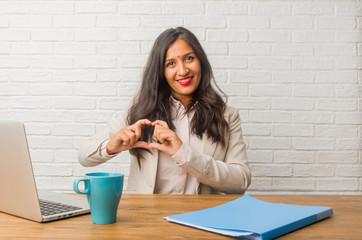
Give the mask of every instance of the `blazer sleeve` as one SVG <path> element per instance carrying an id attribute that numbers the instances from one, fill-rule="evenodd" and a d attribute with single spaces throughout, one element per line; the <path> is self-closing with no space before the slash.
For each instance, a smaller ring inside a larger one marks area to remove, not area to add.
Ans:
<path id="1" fill-rule="evenodd" d="M 195 150 L 190 148 L 188 160 L 180 166 L 196 178 L 200 182 L 211 187 L 212 188 L 217 191 L 228 194 L 243 194 L 250 184 L 251 180 L 251 172 L 248 163 L 246 152 L 246 146 L 242 138 L 241 121 L 237 110 L 232 108 L 228 107 L 230 113 L 226 119 L 228 121 L 229 127 L 228 137 L 226 141 L 226 146 L 222 148 L 221 144 L 217 144 L 215 152 L 212 156 Z M 206 141 L 205 144 L 212 144 L 211 141 Z M 203 146 L 207 148 L 212 146 Z"/>
<path id="2" fill-rule="evenodd" d="M 125 126 L 125 119 L 124 115 L 118 117 L 114 120 L 110 122 L 104 130 L 97 133 L 91 137 L 86 140 L 80 147 L 78 151 L 78 160 L 81 165 L 88 167 L 95 166 L 103 163 L 116 156 L 117 155 L 113 155 L 109 157 L 102 157 L 99 152 L 101 145 L 104 141 L 108 140 L 119 130 Z"/>

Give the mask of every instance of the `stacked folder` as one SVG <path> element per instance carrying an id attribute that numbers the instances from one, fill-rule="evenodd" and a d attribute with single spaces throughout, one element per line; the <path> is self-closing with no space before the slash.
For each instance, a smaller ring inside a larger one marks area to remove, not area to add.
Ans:
<path id="1" fill-rule="evenodd" d="M 333 215 L 333 211 L 331 207 L 317 206 L 312 206 L 296 205 L 273 203 L 262 201 L 254 198 L 248 195 L 245 195 L 235 200 L 215 207 L 202 210 L 165 217 L 165 219 L 171 222 L 177 223 L 225 235 L 243 239 L 258 239 L 263 240 L 272 239 L 303 227 L 331 216 Z"/>

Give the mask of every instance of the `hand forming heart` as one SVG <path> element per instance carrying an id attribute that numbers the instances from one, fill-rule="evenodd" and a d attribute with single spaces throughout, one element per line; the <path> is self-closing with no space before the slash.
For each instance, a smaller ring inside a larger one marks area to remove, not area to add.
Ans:
<path id="1" fill-rule="evenodd" d="M 182 142 L 176 134 L 175 132 L 170 129 L 165 121 L 157 120 L 153 122 L 147 119 L 141 119 L 134 124 L 123 128 L 118 131 L 109 141 L 107 145 L 107 154 L 113 154 L 117 153 L 134 148 L 142 148 L 149 149 L 153 148 L 166 153 L 171 156 L 175 154 L 179 149 L 182 145 Z M 141 127 L 144 125 L 151 125 L 155 127 L 153 136 L 159 141 L 159 143 L 153 142 L 149 143 L 142 141 L 137 141 L 141 136 Z"/>

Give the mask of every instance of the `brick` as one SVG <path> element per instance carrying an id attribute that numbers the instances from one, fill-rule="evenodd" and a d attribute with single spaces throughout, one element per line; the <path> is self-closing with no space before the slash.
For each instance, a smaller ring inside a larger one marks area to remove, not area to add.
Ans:
<path id="1" fill-rule="evenodd" d="M 292 14 L 295 15 L 312 15 L 316 16 L 321 15 L 333 15 L 334 13 L 334 5 L 331 3 L 308 3 L 302 2 L 304 3 L 293 3 L 292 8 Z"/>
<path id="2" fill-rule="evenodd" d="M 66 55 L 86 55 L 95 54 L 96 52 L 96 45 L 92 43 L 54 43 L 54 52 L 55 54 Z"/>
<path id="3" fill-rule="evenodd" d="M 271 55 L 271 48 L 270 44 L 262 43 L 230 43 L 229 46 L 231 55 L 253 55 L 257 56 L 264 55 Z"/>
<path id="4" fill-rule="evenodd" d="M 147 59 L 148 56 L 144 55 L 121 55 L 118 59 L 118 66 L 122 68 L 132 68 L 137 67 L 142 68 L 145 66 Z"/>
<path id="5" fill-rule="evenodd" d="M 91 15 L 83 15 L 79 14 L 81 15 L 71 15 L 57 16 L 53 16 L 53 26 L 57 28 L 85 28 L 94 27 L 96 23 L 96 17 Z"/>
<path id="6" fill-rule="evenodd" d="M 342 43 L 356 43 L 360 42 L 360 37 L 361 39 L 360 33 L 361 32 L 356 29 L 349 31 L 336 31 L 335 34 L 335 42 Z"/>
<path id="7" fill-rule="evenodd" d="M 251 109 L 249 110 L 264 109 L 262 110 L 270 109 L 270 100 L 265 98 L 244 98 L 237 97 L 233 98 L 229 98 L 229 102 L 231 106 L 234 106 L 240 109 Z"/>
<path id="8" fill-rule="evenodd" d="M 340 57 L 336 60 L 336 64 L 338 69 L 346 69 L 350 70 L 355 69 L 362 69 L 362 65 L 361 60 L 362 62 L 362 57 L 356 57 L 353 56 L 349 57 Z"/>
<path id="9" fill-rule="evenodd" d="M 360 177 L 362 172 L 362 167 L 361 167 L 357 165 L 351 165 L 349 166 L 345 166 L 337 167 L 337 175 L 343 177 Z"/>
<path id="10" fill-rule="evenodd" d="M 258 150 L 262 149 L 263 150 L 279 150 L 283 149 L 288 150 L 286 149 L 291 149 L 291 139 L 289 138 L 284 138 L 278 137 L 280 138 L 266 137 L 250 137 L 249 140 L 249 148 L 254 150 L 254 149 Z"/>
<path id="11" fill-rule="evenodd" d="M 8 108 L 10 104 L 10 100 L 9 98 L 1 97 L 0 98 L 0 109 L 8 109 Z"/>
<path id="12" fill-rule="evenodd" d="M 95 129 L 93 125 L 89 124 L 71 124 L 63 123 L 59 123 L 57 124 L 53 124 L 52 129 L 52 134 L 55 136 L 89 136 L 95 134 Z"/>
<path id="13" fill-rule="evenodd" d="M 294 98 L 274 98 L 276 99 L 272 99 L 272 109 L 277 110 L 313 110 L 314 106 L 314 100 L 310 99 Z"/>
<path id="14" fill-rule="evenodd" d="M 277 57 L 256 57 L 252 56 L 254 57 L 249 57 L 249 66 L 247 66 L 251 69 L 267 69 L 284 70 L 288 70 L 292 68 L 291 60 L 283 58 Z"/>
<path id="15" fill-rule="evenodd" d="M 270 136 L 271 133 L 270 126 L 261 124 L 256 124 L 252 123 L 254 124 L 242 124 L 242 129 L 244 137 L 245 136 Z"/>
<path id="16" fill-rule="evenodd" d="M 278 166 L 270 164 L 250 164 L 250 167 L 253 174 L 253 176 L 262 177 L 282 177 L 291 176 L 292 174 L 292 167 L 288 165 L 283 165 L 279 164 Z"/>
<path id="17" fill-rule="evenodd" d="M 10 44 L 8 43 L 0 43 L 0 54 L 9 54 L 10 52 Z"/>
<path id="18" fill-rule="evenodd" d="M 0 28 L 4 28 L 9 27 L 9 17 L 7 16 L 0 16 Z"/>
<path id="19" fill-rule="evenodd" d="M 318 110 L 337 111 L 353 111 L 357 110 L 357 106 L 358 104 L 357 100 L 351 99 L 320 99 L 317 103 L 317 108 Z"/>
<path id="20" fill-rule="evenodd" d="M 117 38 L 117 32 L 113 29 L 109 29 L 103 28 L 105 29 L 78 29 L 74 31 L 74 37 L 76 41 L 82 41 L 80 42 L 87 41 L 115 41 Z"/>
<path id="21" fill-rule="evenodd" d="M 315 58 L 307 57 L 305 58 L 293 58 L 292 61 L 292 67 L 293 69 L 302 70 L 327 70 L 334 69 L 335 67 L 335 62 L 333 58 L 321 58 L 323 57 L 318 58 L 314 57 Z"/>
<path id="22" fill-rule="evenodd" d="M 273 152 L 268 150 L 254 150 L 250 151 L 247 151 L 248 161 L 251 163 L 271 163 L 273 160 Z M 254 179 L 253 180 L 254 182 Z"/>
<path id="23" fill-rule="evenodd" d="M 103 2 L 105 1 L 99 2 L 89 2 L 91 1 L 81 2 L 77 1 L 76 3 L 75 1 L 75 12 L 78 13 L 116 13 L 117 9 L 117 2 Z"/>
<path id="24" fill-rule="evenodd" d="M 21 14 L 28 13 L 30 8 L 30 3 L 28 2 L 8 2 L 2 1 L 4 2 L 0 2 L 0 13 L 11 14 Z"/>
<path id="25" fill-rule="evenodd" d="M 292 95 L 292 89 L 290 86 L 274 85 L 267 85 L 263 84 L 265 85 L 253 85 L 249 87 L 250 95 L 250 96 L 265 97 L 269 96 L 270 97 L 287 97 Z"/>
<path id="26" fill-rule="evenodd" d="M 38 54 L 52 54 L 53 50 L 53 48 L 52 43 L 48 43 L 44 42 L 40 43 L 39 42 L 37 43 L 13 43 L 11 47 L 11 53 L 14 54 L 20 54 L 29 55 Z"/>
<path id="27" fill-rule="evenodd" d="M 37 176 L 72 176 L 72 174 L 73 170 L 71 165 L 65 164 L 55 164 L 39 163 L 35 163 L 37 164 L 33 164 L 34 175 Z"/>
<path id="28" fill-rule="evenodd" d="M 92 71 L 89 69 L 85 70 L 68 70 L 58 71 L 54 71 L 53 75 L 54 77 L 54 81 L 59 82 L 94 82 L 96 79 L 97 78 L 96 73 L 95 71 Z"/>
<path id="29" fill-rule="evenodd" d="M 362 92 L 362 86 L 360 85 L 352 84 L 348 84 L 350 85 L 338 85 L 335 87 L 336 91 L 336 96 L 339 97 L 348 97 L 357 98 L 361 96 Z"/>
<path id="30" fill-rule="evenodd" d="M 302 177 L 330 177 L 334 176 L 334 166 L 326 165 L 314 165 L 310 166 L 310 165 L 299 164 L 295 164 L 294 166 L 293 164 L 293 176 Z"/>
<path id="31" fill-rule="evenodd" d="M 313 29 L 314 18 L 311 16 L 291 16 L 293 17 L 288 16 L 285 16 L 281 17 L 272 17 L 271 20 L 271 29 L 277 29 L 275 30 L 284 29 L 293 29 L 291 30 L 300 29 Z"/>
<path id="32" fill-rule="evenodd" d="M 267 191 L 271 189 L 272 187 L 272 179 L 269 177 L 263 178 L 265 177 L 254 177 L 253 175 L 253 179 L 250 186 L 249 185 L 248 191 L 261 191 L 265 190 Z"/>
<path id="33" fill-rule="evenodd" d="M 252 111 L 250 116 L 251 122 L 255 122 L 256 123 L 260 122 L 265 123 L 286 123 L 291 122 L 291 114 L 290 112 L 282 111 Z"/>
<path id="34" fill-rule="evenodd" d="M 353 191 L 357 191 L 358 189 L 358 180 L 355 178 L 329 178 L 325 179 L 317 179 L 316 182 L 316 189 L 320 191 L 336 191 L 340 192 Z"/>
<path id="35" fill-rule="evenodd" d="M 210 62 L 212 67 L 215 69 L 225 68 L 236 69 L 246 68 L 247 66 L 247 60 L 245 57 L 239 56 L 210 56 L 209 59 Z"/>
<path id="36" fill-rule="evenodd" d="M 55 30 L 49 29 L 45 29 L 47 30 L 32 30 L 31 33 L 31 37 L 32 41 L 73 41 L 74 37 L 73 30 L 67 30 L 59 29 Z"/>
<path id="37" fill-rule="evenodd" d="M 355 29 L 356 27 L 356 21 L 354 18 L 350 17 L 316 17 L 315 22 L 316 29 L 341 29 L 345 30 L 350 29 Z"/>
<path id="38" fill-rule="evenodd" d="M 282 190 L 290 192 L 291 191 L 311 191 L 315 189 L 315 180 L 312 178 L 300 178 L 292 177 L 294 178 L 287 177 L 289 178 L 273 178 L 272 182 L 274 191 L 275 190 Z"/>
<path id="39" fill-rule="evenodd" d="M 316 138 L 310 139 L 312 138 L 293 138 L 292 143 L 293 141 L 293 148 L 297 150 L 334 150 L 335 144 L 333 139 L 328 139 Z"/>
<path id="40" fill-rule="evenodd" d="M 313 56 L 314 54 L 314 49 L 313 45 L 301 44 L 294 44 L 286 43 L 284 44 L 273 44 L 272 47 L 272 55 L 277 56 Z"/>
<path id="41" fill-rule="evenodd" d="M 53 80 L 53 74 L 49 71 L 17 71 L 15 72 L 11 72 L 10 76 L 10 80 L 16 82 L 49 82 Z"/>
<path id="42" fill-rule="evenodd" d="M 72 2 L 32 2 L 30 5 L 30 13 L 35 14 L 49 14 L 53 15 L 60 14 L 73 14 L 74 12 L 74 3 Z"/>
<path id="43" fill-rule="evenodd" d="M 206 11 L 207 15 L 212 15 L 210 16 L 217 15 L 247 15 L 248 13 L 248 4 L 245 2 L 229 2 L 231 1 L 223 2 L 218 2 L 212 1 L 214 2 L 207 2 L 206 5 Z"/>
<path id="44" fill-rule="evenodd" d="M 317 163 L 321 163 L 340 164 L 353 164 L 358 162 L 358 157 L 357 152 L 339 151 L 338 152 L 334 151 L 327 152 L 321 151 L 319 151 L 315 154 L 317 155 L 316 160 Z"/>
<path id="45" fill-rule="evenodd" d="M 207 33 L 207 37 L 208 41 L 227 42 L 246 42 L 248 39 L 248 34 L 246 31 L 240 30 L 227 30 L 222 29 L 218 30 L 208 30 Z"/>
<path id="46" fill-rule="evenodd" d="M 72 146 L 72 141 L 71 137 L 62 137 L 56 136 L 58 137 L 50 136 L 44 136 L 46 137 L 40 136 L 30 136 L 32 137 L 28 137 L 29 145 L 31 148 L 38 149 L 52 149 L 67 148 L 71 148 Z"/>
<path id="47" fill-rule="evenodd" d="M 204 4 L 201 2 L 193 2 L 177 1 L 169 2 L 165 1 L 167 2 L 163 2 L 162 11 L 162 13 L 168 15 L 166 14 L 188 15 L 192 15 L 203 14 L 205 11 Z"/>
<path id="48" fill-rule="evenodd" d="M 102 57 L 96 56 L 94 57 L 75 57 L 74 62 L 74 67 L 77 69 L 109 69 L 116 68 L 117 66 L 117 59 L 113 57 Z"/>
<path id="49" fill-rule="evenodd" d="M 78 109 L 83 109 L 87 110 L 94 109 L 96 105 L 96 102 L 94 98 L 78 97 L 70 97 L 66 98 L 59 97 L 55 98 L 54 97 L 53 103 L 54 101 L 54 108 L 57 109 L 75 109 L 80 110 Z"/>
<path id="50" fill-rule="evenodd" d="M 361 15 L 362 9 L 361 4 L 356 2 L 357 3 L 345 3 L 337 4 L 335 5 L 336 11 L 336 15 L 339 16 L 350 16 L 357 17 Z"/>
<path id="51" fill-rule="evenodd" d="M 45 124 L 33 123 L 25 123 L 25 128 L 27 136 L 28 135 L 50 135 L 51 133 L 51 126 Z"/>
<path id="52" fill-rule="evenodd" d="M 29 28 L 27 27 L 34 28 L 42 28 L 51 27 L 53 22 L 51 16 L 47 15 L 12 15 L 11 22 L 11 27 L 20 28 Z"/>
<path id="53" fill-rule="evenodd" d="M 121 110 L 125 110 L 129 107 L 129 103 L 128 100 L 120 98 L 107 98 L 109 97 L 100 99 L 99 104 L 99 109 L 112 110 L 120 111 Z"/>
<path id="54" fill-rule="evenodd" d="M 325 83 L 345 83 L 343 84 L 350 83 L 356 83 L 357 81 L 358 75 L 356 71 L 348 71 L 350 70 L 343 71 L 339 71 L 333 70 L 335 71 L 319 71 L 315 73 L 316 82 Z"/>
<path id="55" fill-rule="evenodd" d="M 315 157 L 314 158 L 314 153 L 309 151 L 282 151 L 276 150 L 274 154 L 274 162 L 277 163 L 293 163 L 306 164 L 310 164 L 314 163 Z"/>
<path id="56" fill-rule="evenodd" d="M 281 43 L 290 42 L 291 40 L 291 35 L 290 31 L 280 30 L 255 30 L 250 30 L 249 32 L 249 36 L 250 42 L 256 42 L 277 43 Z"/>
<path id="57" fill-rule="evenodd" d="M 224 43 L 213 43 L 205 42 L 207 43 L 202 43 L 202 46 L 207 55 L 227 55 L 229 50 L 228 44 Z M 233 52 L 232 50 L 229 51 Z"/>
<path id="58" fill-rule="evenodd" d="M 310 72 L 302 71 L 281 71 L 279 72 L 273 72 L 272 78 L 273 80 L 273 82 L 280 83 L 312 83 L 314 80 L 314 74 Z"/>
<path id="59" fill-rule="evenodd" d="M 314 30 L 295 30 L 297 31 L 292 31 L 292 37 L 291 35 L 292 42 L 298 43 L 302 42 L 303 43 L 326 43 L 333 42 L 335 33 L 334 31 L 318 30 L 320 31 Z"/>
<path id="60" fill-rule="evenodd" d="M 78 156 L 78 152 L 77 150 L 73 150 L 65 149 L 67 150 L 61 149 L 56 149 L 54 152 L 54 162 L 57 163 L 78 163 L 78 159 L 77 154 Z"/>
<path id="61" fill-rule="evenodd" d="M 248 90 L 247 86 L 239 84 L 222 84 L 224 85 L 220 85 L 226 94 L 231 97 L 232 96 L 240 97 L 241 96 L 247 96 L 248 94 Z M 218 79 L 220 78 L 215 78 Z"/>
<path id="62" fill-rule="evenodd" d="M 251 30 L 258 29 L 269 29 L 270 27 L 270 19 L 271 18 L 258 16 L 259 17 L 241 16 L 228 16 L 227 21 L 228 19 L 228 27 L 231 29 L 253 29 Z"/>
<path id="63" fill-rule="evenodd" d="M 208 28 L 212 27 L 213 29 L 216 28 L 224 28 L 227 26 L 227 22 L 225 17 L 215 15 L 217 16 L 188 16 L 184 18 L 184 26 L 188 28 L 189 27 L 203 27 Z M 169 25 L 173 26 L 177 26 L 182 24 L 173 24 L 174 20 L 172 21 L 168 21 Z M 155 26 L 158 26 L 157 22 Z"/>
<path id="64" fill-rule="evenodd" d="M 10 83 L 5 83 L 1 84 L 1 96 L 11 96 L 24 95 L 28 95 L 29 93 L 29 88 L 26 84 Z"/>
<path id="65" fill-rule="evenodd" d="M 260 72 L 250 71 L 240 71 L 235 69 L 231 69 L 230 72 L 230 82 L 233 83 L 264 83 L 271 82 L 271 74 L 269 73 Z"/>
<path id="66" fill-rule="evenodd" d="M 139 29 L 135 30 L 131 29 L 122 29 L 122 30 L 118 32 L 118 38 L 119 40 L 130 41 L 136 41 L 140 40 L 141 41 L 148 40 L 153 41 L 157 38 L 160 33 L 160 31 L 158 30 Z"/>
<path id="67" fill-rule="evenodd" d="M 140 48 L 139 43 L 127 42 L 123 43 L 105 43 L 97 44 L 97 52 L 98 54 L 107 55 L 111 55 L 130 54 L 140 54 Z"/>
<path id="68" fill-rule="evenodd" d="M 91 84 L 89 83 L 81 83 L 79 84 L 73 84 L 73 89 L 75 93 L 79 96 L 107 96 L 112 97 L 110 96 L 115 96 L 117 92 L 115 87 L 114 84 L 98 83 Z"/>
<path id="69" fill-rule="evenodd" d="M 339 136 L 340 137 L 337 141 L 337 148 L 343 150 L 361 150 L 362 148 L 362 139 L 343 139 Z"/>
<path id="70" fill-rule="evenodd" d="M 0 69 L 3 68 L 11 68 L 15 69 L 28 68 L 29 66 L 29 61 L 28 57 L 16 57 L 10 56 L 4 57 L 0 56 Z"/>
<path id="71" fill-rule="evenodd" d="M 121 14 L 127 14 L 134 15 L 132 14 L 141 15 L 147 15 L 149 14 L 154 15 L 161 14 L 162 8 L 163 10 L 162 2 L 155 2 L 139 1 L 135 2 L 131 1 L 126 1 L 128 2 L 119 2 L 118 5 L 118 13 Z"/>
<path id="72" fill-rule="evenodd" d="M 31 96 L 33 97 L 22 97 L 12 98 L 12 100 L 11 107 L 17 109 L 28 109 L 26 108 L 35 109 L 49 109 L 52 107 L 51 98 L 45 97 L 37 97 Z"/>
<path id="73" fill-rule="evenodd" d="M 141 79 L 141 71 L 138 69 L 121 69 L 119 70 L 102 70 L 98 71 L 97 76 L 97 81 L 104 82 L 134 82 L 137 80 Z"/>
<path id="74" fill-rule="evenodd" d="M 290 15 L 291 13 L 291 7 L 292 5 L 288 3 L 284 3 L 280 2 L 281 3 L 273 2 L 264 2 L 262 3 L 254 3 L 250 4 L 250 15 L 265 16 L 281 16 Z"/>
<path id="75" fill-rule="evenodd" d="M 126 16 L 112 15 L 106 14 L 108 15 L 103 15 L 98 17 L 97 20 L 97 26 L 102 27 L 122 27 L 135 28 L 140 26 L 141 22 L 141 21 L 140 17 L 134 16 Z"/>
<path id="76" fill-rule="evenodd" d="M 16 30 L 0 29 L 0 41 L 28 41 L 30 38 L 30 33 L 25 31 Z"/>
<path id="77" fill-rule="evenodd" d="M 69 69 L 73 68 L 73 58 L 69 57 L 35 57 L 32 59 L 30 64 L 31 68 L 42 69 L 47 69 L 51 68 L 58 69 Z"/>
<path id="78" fill-rule="evenodd" d="M 315 50 L 315 55 L 318 56 L 356 56 L 356 45 L 354 44 L 325 44 L 321 45 L 316 45 Z"/>
<path id="79" fill-rule="evenodd" d="M 30 93 L 31 95 L 40 96 L 70 96 L 73 94 L 73 90 L 71 86 L 68 85 L 70 84 L 45 83 L 41 83 L 43 84 L 31 84 L 30 89 Z"/>
<path id="80" fill-rule="evenodd" d="M 330 86 L 313 84 L 314 85 L 301 85 L 293 87 L 293 96 L 300 97 L 333 97 L 335 91 L 334 86 Z"/>
<path id="81" fill-rule="evenodd" d="M 309 137 L 307 136 L 313 137 L 314 135 L 314 127 L 310 125 L 290 125 L 285 124 L 281 125 L 274 125 L 272 126 L 271 135 L 275 137 Z"/>
<path id="82" fill-rule="evenodd" d="M 34 150 L 30 149 L 30 154 L 32 163 L 49 163 L 53 162 L 53 150 L 41 149 L 36 149 Z"/>

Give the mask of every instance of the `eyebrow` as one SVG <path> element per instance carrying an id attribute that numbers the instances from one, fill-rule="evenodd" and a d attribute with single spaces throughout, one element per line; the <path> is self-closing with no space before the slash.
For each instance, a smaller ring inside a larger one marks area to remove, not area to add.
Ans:
<path id="1" fill-rule="evenodd" d="M 193 51 L 189 52 L 179 57 L 184 57 L 190 55 L 190 54 L 194 54 L 194 52 Z M 171 61 L 175 59 L 176 58 L 172 58 L 170 59 L 166 59 L 165 62 Z"/>

